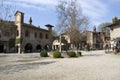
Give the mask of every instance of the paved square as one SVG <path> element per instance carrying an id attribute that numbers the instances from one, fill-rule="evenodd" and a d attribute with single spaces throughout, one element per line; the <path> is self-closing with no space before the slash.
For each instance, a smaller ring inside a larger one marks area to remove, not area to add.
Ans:
<path id="1" fill-rule="evenodd" d="M 74 58 L 64 58 L 60 59 L 46 58 L 40 58 L 38 53 L 30 54 L 0 54 L 0 80 L 120 80 L 120 55 L 109 54 L 105 54 L 104 51 L 93 51 L 89 52 L 82 52 L 83 56 L 84 57 Z"/>

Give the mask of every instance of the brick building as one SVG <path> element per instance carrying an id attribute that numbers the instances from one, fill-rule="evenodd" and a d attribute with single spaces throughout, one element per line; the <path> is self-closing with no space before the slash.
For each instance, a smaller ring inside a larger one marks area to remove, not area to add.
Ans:
<path id="1" fill-rule="evenodd" d="M 0 53 L 5 52 L 14 52 L 15 50 L 15 42 L 16 34 L 16 30 L 17 26 L 14 25 L 14 22 L 10 21 L 6 21 L 0 20 Z"/>

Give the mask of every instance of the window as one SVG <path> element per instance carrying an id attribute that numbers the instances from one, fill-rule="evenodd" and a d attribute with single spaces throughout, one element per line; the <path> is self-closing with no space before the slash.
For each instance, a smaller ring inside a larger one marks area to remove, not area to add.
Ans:
<path id="1" fill-rule="evenodd" d="M 47 35 L 46 33 L 45 38 L 48 39 L 48 34 Z"/>
<path id="2" fill-rule="evenodd" d="M 29 37 L 29 31 L 27 29 L 25 32 L 25 37 Z"/>
<path id="3" fill-rule="evenodd" d="M 43 34 L 41 32 L 39 35 L 39 38 L 43 39 L 41 38 L 43 38 Z"/>
<path id="4" fill-rule="evenodd" d="M 35 36 L 36 39 L 37 37 L 37 33 L 36 31 L 34 36 Z"/>

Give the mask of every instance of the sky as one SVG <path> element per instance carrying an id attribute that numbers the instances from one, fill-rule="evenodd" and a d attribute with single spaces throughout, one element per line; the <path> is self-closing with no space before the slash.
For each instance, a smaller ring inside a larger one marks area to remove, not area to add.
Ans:
<path id="1" fill-rule="evenodd" d="M 33 25 L 43 27 L 41 28 L 45 28 L 44 24 L 45 25 L 47 24 L 51 24 L 55 26 L 56 26 L 56 25 L 59 20 L 57 18 L 56 10 L 55 6 L 57 5 L 58 0 L 3 0 L 3 4 L 6 5 L 13 5 L 16 11 L 18 10 L 24 13 L 25 14 L 24 17 L 24 22 L 27 23 L 29 22 L 29 18 L 32 17 L 33 22 L 32 23 Z M 89 17 L 90 22 L 89 29 L 92 30 L 94 25 L 97 27 L 98 26 L 102 23 L 107 22 L 112 22 L 112 18 L 115 16 L 119 18 L 120 18 L 120 4 L 119 6 L 120 0 L 78 0 L 80 5 L 81 5 L 82 10 L 83 14 L 84 15 L 88 17 Z"/>

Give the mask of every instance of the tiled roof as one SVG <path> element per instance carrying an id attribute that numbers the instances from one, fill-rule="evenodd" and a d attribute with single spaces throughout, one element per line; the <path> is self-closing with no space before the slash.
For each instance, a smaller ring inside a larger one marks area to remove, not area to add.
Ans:
<path id="1" fill-rule="evenodd" d="M 23 23 L 22 25 L 26 27 L 33 28 L 40 30 L 49 32 L 49 30 L 43 29 L 39 27 L 35 26 L 31 24 Z"/>
<path id="2" fill-rule="evenodd" d="M 116 25 L 120 25 L 120 19 L 118 20 L 114 23 L 111 24 L 105 27 L 112 27 Z"/>

